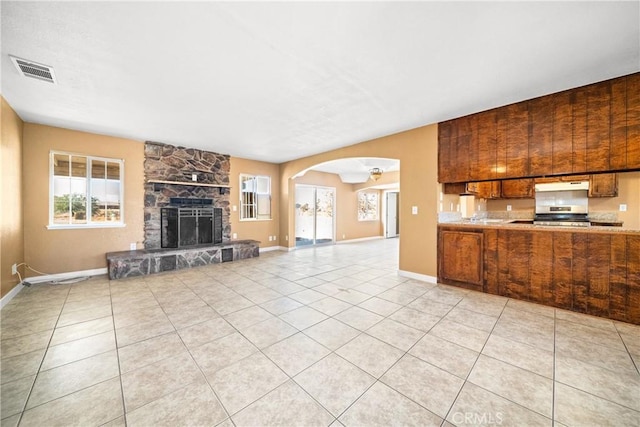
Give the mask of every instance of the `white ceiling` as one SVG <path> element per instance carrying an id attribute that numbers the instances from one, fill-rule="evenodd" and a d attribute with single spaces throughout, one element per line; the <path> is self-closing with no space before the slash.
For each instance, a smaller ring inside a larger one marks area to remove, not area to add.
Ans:
<path id="1" fill-rule="evenodd" d="M 164 142 L 277 163 L 557 91 L 640 71 L 640 2 L 205 2 L 1 2 L 2 46 L 2 95 L 25 121 L 136 139 Z M 55 67 L 58 85 L 21 77 L 11 63 L 9 54 Z"/>

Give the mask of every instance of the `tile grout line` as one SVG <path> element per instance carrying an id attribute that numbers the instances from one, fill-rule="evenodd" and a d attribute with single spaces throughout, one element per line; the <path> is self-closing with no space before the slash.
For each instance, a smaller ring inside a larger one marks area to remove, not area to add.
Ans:
<path id="1" fill-rule="evenodd" d="M 40 375 L 41 369 L 48 352 L 51 341 L 55 332 L 56 327 L 59 321 L 69 296 L 70 290 L 73 285 L 69 285 L 69 287 L 66 294 L 65 299 L 55 324 L 54 324 L 52 332 L 47 344 L 45 352 L 38 366 L 35 376 L 23 405 L 20 414 L 17 425 L 18 426 L 21 424 L 24 414 L 27 410 L 26 408 L 35 387 L 35 383 Z"/>

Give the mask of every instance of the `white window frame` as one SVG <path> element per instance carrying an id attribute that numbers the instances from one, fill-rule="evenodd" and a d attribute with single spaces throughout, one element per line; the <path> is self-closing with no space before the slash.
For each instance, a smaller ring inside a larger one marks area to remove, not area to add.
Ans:
<path id="1" fill-rule="evenodd" d="M 378 221 L 380 217 L 379 213 L 380 211 L 380 196 L 379 192 L 365 191 L 359 191 L 357 197 L 357 211 L 358 221 Z M 375 214 L 371 215 L 367 213 L 370 209 L 367 207 L 371 203 L 367 198 L 368 195 L 372 195 L 375 196 Z M 367 206 L 363 211 L 361 208 L 361 204 L 364 202 Z"/>
<path id="2" fill-rule="evenodd" d="M 272 219 L 272 209 L 271 180 L 270 176 L 246 174 L 240 174 L 239 178 L 240 182 L 239 191 L 240 221 L 267 221 Z M 245 189 L 249 183 L 254 188 Z"/>
<path id="3" fill-rule="evenodd" d="M 126 227 L 124 220 L 125 216 L 124 201 L 124 159 L 117 159 L 98 156 L 93 156 L 63 151 L 57 151 L 51 150 L 49 158 L 49 223 L 46 229 L 77 229 L 100 228 L 111 228 Z M 90 201 L 92 197 L 91 176 L 92 161 L 96 160 L 106 162 L 119 164 L 120 181 L 119 192 L 119 199 L 120 219 L 117 221 L 92 221 L 91 216 L 88 214 L 90 203 L 87 204 L 86 223 L 81 224 L 75 223 L 70 223 L 64 224 L 58 223 L 54 223 L 54 160 L 56 155 L 64 155 L 85 158 L 87 166 L 86 171 L 86 200 Z"/>

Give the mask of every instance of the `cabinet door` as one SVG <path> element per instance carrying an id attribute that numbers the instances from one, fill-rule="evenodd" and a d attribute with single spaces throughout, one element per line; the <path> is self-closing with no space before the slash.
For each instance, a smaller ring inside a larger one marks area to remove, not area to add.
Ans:
<path id="1" fill-rule="evenodd" d="M 462 182 L 469 181 L 470 155 L 470 151 L 474 129 L 474 119 L 471 115 L 456 120 L 452 128 L 452 147 L 455 152 L 451 151 L 452 157 L 452 171 L 454 182 Z"/>
<path id="2" fill-rule="evenodd" d="M 499 274 L 498 276 L 500 295 L 523 300 L 529 300 L 529 257 L 531 245 L 531 232 L 516 230 L 499 230 L 498 247 L 499 257 L 498 264 Z"/>
<path id="3" fill-rule="evenodd" d="M 626 94 L 626 85 L 627 79 L 623 77 L 611 81 L 610 129 L 610 168 L 613 170 L 623 170 L 627 164 L 627 139 Z"/>
<path id="4" fill-rule="evenodd" d="M 579 88 L 571 91 L 570 99 L 571 101 L 573 118 L 572 127 L 573 153 L 573 161 L 572 163 L 573 173 L 585 173 L 587 170 L 587 157 L 586 153 L 587 133 L 587 97 L 585 88 Z"/>
<path id="5" fill-rule="evenodd" d="M 529 139 L 528 143 L 529 161 L 529 174 L 536 176 L 550 175 L 554 173 L 553 168 L 553 132 L 554 100 L 553 96 L 544 96 L 532 100 L 528 102 L 529 116 Z"/>
<path id="6" fill-rule="evenodd" d="M 483 281 L 483 232 L 467 232 L 447 230 L 439 230 L 439 275 L 438 279 L 443 282 L 452 281 L 461 284 L 466 284 L 475 289 L 481 289 Z"/>
<path id="7" fill-rule="evenodd" d="M 441 183 L 446 183 L 453 182 L 453 161 L 455 160 L 451 155 L 451 145 L 452 121 L 447 121 L 438 124 L 438 181 Z"/>
<path id="8" fill-rule="evenodd" d="M 473 150 L 475 153 L 471 167 L 470 180 L 485 180 L 497 178 L 497 162 L 496 133 L 497 129 L 496 114 L 496 110 L 490 110 L 477 114 L 477 136 L 476 145 Z"/>
<path id="9" fill-rule="evenodd" d="M 627 161 L 626 170 L 640 169 L 640 72 L 626 77 L 626 95 L 627 108 L 626 112 L 627 128 Z"/>
<path id="10" fill-rule="evenodd" d="M 606 171 L 610 170 L 610 118 L 611 96 L 611 83 L 608 81 L 588 86 L 587 91 L 587 142 L 586 146 L 587 162 L 587 171 L 591 172 Z"/>
<path id="11" fill-rule="evenodd" d="M 605 174 L 595 174 L 590 176 L 589 181 L 589 192 L 588 197 L 594 198 L 597 197 L 614 197 L 618 196 L 618 175 L 614 173 L 609 173 Z"/>
<path id="12" fill-rule="evenodd" d="M 501 186 L 501 198 L 505 199 L 514 198 L 534 198 L 534 182 L 533 178 L 529 178 L 525 179 L 519 179 L 503 180 Z"/>
<path id="13" fill-rule="evenodd" d="M 462 194 L 466 192 L 466 184 L 464 183 L 444 183 L 443 186 L 443 190 L 444 194 L 453 195 L 458 195 Z"/>
<path id="14" fill-rule="evenodd" d="M 553 151 L 552 155 L 553 161 L 553 174 L 569 174 L 574 172 L 573 167 L 573 110 L 571 102 L 571 91 L 565 91 L 557 94 L 553 95 L 553 107 L 554 111 L 553 122 Z"/>
<path id="15" fill-rule="evenodd" d="M 501 181 L 485 181 L 483 182 L 469 182 L 466 187 L 467 193 L 474 194 L 477 198 L 484 199 L 497 199 L 501 197 Z"/>
<path id="16" fill-rule="evenodd" d="M 514 178 L 525 177 L 529 175 L 528 150 L 528 113 L 527 102 L 522 102 L 507 106 L 506 154 L 506 178 Z"/>

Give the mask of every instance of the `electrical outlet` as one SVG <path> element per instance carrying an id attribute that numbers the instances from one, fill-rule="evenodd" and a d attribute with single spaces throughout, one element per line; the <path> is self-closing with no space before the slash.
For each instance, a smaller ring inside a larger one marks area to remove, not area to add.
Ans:
<path id="1" fill-rule="evenodd" d="M 620 204 L 619 209 L 622 213 L 623 212 L 627 211 L 627 204 Z"/>
<path id="2" fill-rule="evenodd" d="M 14 263 L 11 267 L 11 273 L 12 275 L 16 275 L 17 273 L 17 264 Z"/>
<path id="3" fill-rule="evenodd" d="M 342 239 L 345 239 L 346 238 L 346 234 L 342 234 Z"/>
<path id="4" fill-rule="evenodd" d="M 288 235 L 285 236 L 285 241 L 288 241 Z"/>
<path id="5" fill-rule="evenodd" d="M 512 209 L 512 205 L 507 205 L 506 208 L 507 211 L 511 211 Z"/>
<path id="6" fill-rule="evenodd" d="M 273 237 L 273 241 L 277 241 L 277 236 L 274 235 Z"/>
<path id="7" fill-rule="evenodd" d="M 418 213 L 418 206 L 412 206 L 412 215 L 417 215 Z"/>
<path id="8" fill-rule="evenodd" d="M 232 211 L 235 212 L 237 211 L 237 206 L 235 205 L 232 206 Z"/>
<path id="9" fill-rule="evenodd" d="M 233 233 L 232 235 L 232 239 L 237 239 L 237 233 Z"/>
<path id="10" fill-rule="evenodd" d="M 195 174 L 192 174 L 192 180 L 193 182 L 197 182 L 198 178 L 197 174 L 193 173 Z"/>
<path id="11" fill-rule="evenodd" d="M 268 236 L 268 239 L 271 243 L 272 239 L 273 241 L 272 236 Z"/>
<path id="12" fill-rule="evenodd" d="M 137 245 L 134 241 L 133 243 L 130 243 L 130 250 L 133 251 L 137 249 Z"/>

